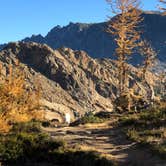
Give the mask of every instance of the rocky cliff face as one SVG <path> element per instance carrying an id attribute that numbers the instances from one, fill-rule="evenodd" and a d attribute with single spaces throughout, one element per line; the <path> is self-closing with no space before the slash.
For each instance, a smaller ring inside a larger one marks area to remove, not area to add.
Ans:
<path id="1" fill-rule="evenodd" d="M 76 23 L 70 23 L 70 24 L 64 27 L 57 26 L 52 29 L 44 38 L 40 35 L 34 36 L 34 34 L 31 38 L 27 38 L 22 41 L 32 41 L 41 43 L 45 43 L 51 47 L 55 49 L 63 46 L 68 47 L 73 49 L 82 50 L 86 51 L 91 57 L 99 58 L 103 57 L 107 57 L 114 58 L 113 53 L 115 48 L 115 44 L 113 40 L 113 36 L 110 35 L 105 32 L 107 25 L 107 23 L 88 24 Z M 166 62 L 166 46 L 165 42 L 166 38 L 166 16 L 164 16 L 160 13 L 154 12 L 145 12 L 141 15 L 144 19 L 144 20 L 140 27 L 141 28 L 143 32 L 142 36 L 146 38 L 150 41 L 155 50 L 157 51 L 159 60 Z M 140 63 L 140 58 L 139 56 L 136 58 L 134 58 L 133 63 L 136 64 Z"/>
<path id="2" fill-rule="evenodd" d="M 81 115 L 88 111 L 101 111 L 103 110 L 112 111 L 113 107 L 112 105 L 112 101 L 117 94 L 118 83 L 117 78 L 117 72 L 116 61 L 111 60 L 107 59 L 94 59 L 88 56 L 86 52 L 82 51 L 72 50 L 72 49 L 64 47 L 55 51 L 46 45 L 39 44 L 35 43 L 28 43 L 20 42 L 18 43 L 11 43 L 4 48 L 0 53 L 0 61 L 3 65 L 3 72 L 5 76 L 7 73 L 8 64 L 12 64 L 17 58 L 23 67 L 26 74 L 26 80 L 29 85 L 33 88 L 37 81 L 41 84 L 42 98 L 42 103 L 44 110 L 45 108 L 47 118 L 53 119 L 59 117 L 59 119 L 64 112 L 69 112 L 73 115 L 73 111 L 79 112 Z M 145 94 L 146 89 L 141 83 L 139 76 L 139 70 L 129 65 L 130 71 L 130 86 L 134 87 L 134 91 L 140 94 Z"/>
<path id="3" fill-rule="evenodd" d="M 69 25 L 62 27 L 58 26 L 54 27 L 44 38 L 42 35 L 32 35 L 32 37 L 25 38 L 23 41 L 27 42 L 31 42 L 44 43 L 55 49 L 56 49 L 63 46 L 71 48 L 75 50 L 83 50 L 87 52 L 90 56 L 94 58 L 98 58 L 105 57 L 114 58 L 113 53 L 115 48 L 115 44 L 113 38 L 114 37 L 110 35 L 105 32 L 107 25 L 107 23 L 86 24 L 80 23 L 70 23 Z M 165 63 L 166 61 L 166 46 L 165 42 L 166 38 L 166 16 L 163 16 L 161 13 L 157 12 L 145 12 L 141 15 L 144 19 L 143 23 L 142 23 L 140 28 L 141 28 L 143 32 L 142 36 L 148 39 L 151 43 L 155 50 L 157 51 L 159 60 Z M 131 63 L 136 64 L 140 63 L 140 56 L 137 56 Z M 3 47 L 1 44 L 0 49 Z"/>

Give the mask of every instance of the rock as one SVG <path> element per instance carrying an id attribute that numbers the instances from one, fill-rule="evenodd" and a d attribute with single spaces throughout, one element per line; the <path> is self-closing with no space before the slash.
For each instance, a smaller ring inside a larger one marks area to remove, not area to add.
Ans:
<path id="1" fill-rule="evenodd" d="M 61 123 L 65 122 L 64 116 L 66 112 L 70 113 L 71 117 L 71 123 L 76 117 L 76 111 L 80 117 L 87 112 L 98 112 L 104 110 L 111 112 L 113 109 L 112 101 L 114 100 L 117 95 L 118 82 L 117 77 L 117 72 L 116 61 L 108 59 L 94 59 L 89 57 L 87 53 L 83 51 L 73 50 L 69 48 L 63 48 L 56 50 L 52 49 L 46 45 L 34 43 L 16 42 L 18 43 L 11 43 L 4 48 L 0 53 L 0 64 L 2 62 L 4 78 L 10 63 L 13 64 L 16 60 L 20 60 L 20 65 L 24 68 L 23 72 L 25 73 L 27 85 L 29 85 L 33 90 L 36 86 L 36 84 L 40 85 L 42 96 L 41 102 L 44 110 L 46 119 L 50 120 L 53 119 L 58 119 Z M 142 95 L 146 93 L 146 89 L 139 78 L 138 70 L 130 65 L 130 79 L 135 81 L 134 91 Z M 157 78 L 152 77 L 152 82 Z"/>
<path id="2" fill-rule="evenodd" d="M 99 58 L 108 57 L 115 58 L 113 55 L 116 46 L 113 40 L 114 40 L 113 36 L 105 32 L 106 26 L 107 28 L 107 24 L 108 23 L 105 22 L 101 23 L 88 24 L 84 23 L 71 23 L 68 25 L 63 27 L 57 26 L 51 29 L 45 37 L 44 37 L 40 35 L 33 35 L 29 38 L 22 39 L 24 40 L 22 41 L 31 42 L 45 43 L 47 44 L 54 49 L 56 49 L 63 46 L 69 47 L 75 50 L 82 50 L 86 51 L 89 55 L 95 58 Z M 163 16 L 162 13 L 156 12 L 143 12 L 142 16 L 144 20 L 141 26 L 141 31 L 143 28 L 143 38 L 147 38 L 155 49 L 157 52 L 159 49 L 158 55 L 158 59 L 162 62 L 166 62 L 166 48 L 165 41 L 166 35 L 165 31 L 166 27 L 166 16 Z M 133 64 L 137 64 L 141 62 L 141 58 L 140 56 L 136 56 L 132 62 Z"/>

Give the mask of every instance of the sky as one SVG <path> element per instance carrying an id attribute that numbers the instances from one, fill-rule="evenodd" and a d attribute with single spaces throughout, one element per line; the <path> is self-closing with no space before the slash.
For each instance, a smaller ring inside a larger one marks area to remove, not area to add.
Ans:
<path id="1" fill-rule="evenodd" d="M 42 34 L 44 37 L 50 29 L 57 25 L 65 26 L 70 22 L 76 22 L 89 23 L 102 22 L 107 20 L 107 16 L 110 15 L 109 7 L 105 0 L 0 0 L 0 43 L 4 43 L 12 41 L 17 41 L 22 39 L 26 37 L 30 37 L 33 34 Z M 157 0 L 142 0 L 142 5 L 144 10 L 157 10 L 156 5 L 157 7 Z"/>

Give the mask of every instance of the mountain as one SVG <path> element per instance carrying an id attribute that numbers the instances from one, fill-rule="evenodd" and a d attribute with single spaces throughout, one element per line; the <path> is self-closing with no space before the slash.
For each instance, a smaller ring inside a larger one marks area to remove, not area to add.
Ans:
<path id="1" fill-rule="evenodd" d="M 81 23 L 71 23 L 68 25 L 63 27 L 59 26 L 57 26 L 50 30 L 46 36 L 44 37 L 41 35 L 32 35 L 32 37 L 29 37 L 22 40 L 26 42 L 31 42 L 44 43 L 48 45 L 52 48 L 55 49 L 59 48 L 63 46 L 68 47 L 75 50 L 83 50 L 87 52 L 91 57 L 96 58 L 107 57 L 111 58 L 115 58 L 113 55 L 115 47 L 114 39 L 113 36 L 112 36 L 105 32 L 107 25 L 108 24 L 106 22 L 102 23 L 89 24 Z M 166 36 L 166 16 L 163 16 L 161 13 L 157 12 L 145 12 L 141 15 L 144 19 L 143 23 L 141 24 L 141 28 L 143 32 L 142 36 L 148 39 L 158 54 L 158 59 L 163 62 L 166 62 L 166 42 L 165 44 Z M 133 64 L 137 64 L 140 63 L 140 57 L 136 56 L 132 62 Z"/>
<path id="2" fill-rule="evenodd" d="M 2 66 L 3 75 L 6 76 L 8 72 L 9 64 L 14 64 L 15 60 L 20 60 L 20 65 L 24 68 L 23 71 L 25 73 L 27 84 L 33 89 L 37 80 L 37 82 L 41 83 L 41 87 L 42 97 L 41 101 L 44 109 L 46 113 L 47 118 L 55 118 L 59 117 L 62 121 L 63 120 L 62 116 L 65 112 L 69 112 L 73 115 L 74 110 L 81 115 L 88 111 L 104 111 L 102 110 L 112 111 L 113 108 L 112 103 L 113 100 L 117 94 L 118 83 L 117 78 L 117 67 L 116 61 L 108 59 L 94 59 L 90 57 L 87 53 L 83 51 L 73 50 L 69 48 L 64 47 L 58 50 L 54 50 L 44 44 L 20 42 L 8 44 L 0 53 L 0 62 Z M 129 65 L 130 77 L 129 76 L 130 83 L 130 87 L 134 87 L 134 92 L 141 94 L 145 94 L 147 89 L 141 82 L 139 72 L 139 70 Z M 148 77 L 154 82 L 156 79 L 153 74 L 149 73 Z"/>
<path id="3" fill-rule="evenodd" d="M 73 49 L 82 50 L 86 51 L 90 56 L 96 58 L 107 57 L 114 58 L 113 54 L 115 49 L 115 44 L 113 40 L 113 36 L 112 36 L 105 32 L 105 31 L 107 27 L 107 23 L 105 22 L 103 23 L 90 24 L 78 23 L 71 23 L 68 25 L 64 27 L 57 26 L 52 29 L 45 37 L 39 36 L 39 35 L 24 39 L 23 41 L 32 41 L 41 43 L 45 43 L 51 47 L 55 49 L 63 46 L 68 47 Z M 144 19 L 143 23 L 141 24 L 141 28 L 143 32 L 142 36 L 151 42 L 152 45 L 157 52 L 158 54 L 158 59 L 163 62 L 166 62 L 166 42 L 165 44 L 166 38 L 166 16 L 164 16 L 160 13 L 158 12 L 145 12 L 141 15 Z M 133 63 L 136 64 L 140 62 L 140 57 L 136 57 Z"/>
<path id="4" fill-rule="evenodd" d="M 0 50 L 1 50 L 8 44 L 1 44 L 0 46 Z"/>

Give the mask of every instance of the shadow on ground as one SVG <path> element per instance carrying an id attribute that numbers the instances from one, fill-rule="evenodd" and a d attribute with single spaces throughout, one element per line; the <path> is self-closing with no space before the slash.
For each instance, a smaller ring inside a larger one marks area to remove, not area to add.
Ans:
<path id="1" fill-rule="evenodd" d="M 165 161 L 154 155 L 147 149 L 143 147 L 138 146 L 135 142 L 128 140 L 124 132 L 123 128 L 116 125 L 111 122 L 106 122 L 105 125 L 99 126 L 96 124 L 87 126 L 85 125 L 73 127 L 66 127 L 62 129 L 53 129 L 49 131 L 52 136 L 56 138 L 60 138 L 66 140 L 70 146 L 75 146 L 77 145 L 87 147 L 100 152 L 100 153 L 113 156 L 111 157 L 116 160 L 120 166 L 166 166 L 166 159 Z"/>

